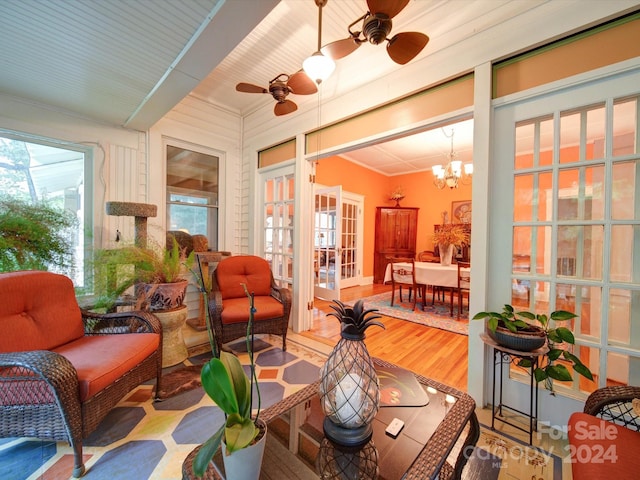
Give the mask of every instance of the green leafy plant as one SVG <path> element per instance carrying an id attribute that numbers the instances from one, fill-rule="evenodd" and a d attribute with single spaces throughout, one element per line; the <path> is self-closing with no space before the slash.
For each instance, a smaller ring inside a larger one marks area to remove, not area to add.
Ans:
<path id="1" fill-rule="evenodd" d="M 249 320 L 247 329 L 246 344 L 249 353 L 251 374 L 250 379 L 246 374 L 240 362 L 236 356 L 230 353 L 222 351 L 219 358 L 214 357 L 203 366 L 201 373 L 202 386 L 207 394 L 226 415 L 226 421 L 221 426 L 200 448 L 194 460 L 193 469 L 196 476 L 202 477 L 224 438 L 227 454 L 231 454 L 235 451 L 248 447 L 260 433 L 260 429 L 257 424 L 260 412 L 260 392 L 255 370 L 255 365 L 253 355 L 253 321 L 256 310 L 254 304 L 254 295 L 249 293 L 245 284 L 244 288 L 249 300 Z M 254 380 L 256 385 L 257 403 L 257 414 L 252 418 L 253 388 Z M 216 350 L 209 316 L 207 312 L 207 327 L 210 334 L 210 340 L 212 351 Z M 200 274 L 201 292 L 206 295 L 206 286 Z"/>
<path id="2" fill-rule="evenodd" d="M 74 249 L 72 229 L 77 226 L 78 221 L 74 213 L 58 207 L 47 201 L 31 202 L 12 197 L 0 197 L 0 271 L 35 270 L 45 270 L 52 269 L 66 273 L 70 273 L 74 267 Z"/>
<path id="3" fill-rule="evenodd" d="M 169 249 L 157 246 L 146 248 L 130 245 L 112 249 L 99 249 L 94 252 L 93 264 L 94 270 L 94 293 L 97 299 L 94 304 L 94 308 L 110 309 L 120 297 L 130 288 L 138 283 L 155 284 L 185 281 L 184 272 L 194 264 L 195 255 L 193 251 L 187 255 L 185 249 L 181 248 L 176 239 L 172 237 L 172 245 Z M 139 298 L 139 308 L 144 302 L 144 298 Z"/>
<path id="4" fill-rule="evenodd" d="M 545 364 L 537 367 L 534 371 L 534 376 L 537 382 L 545 381 L 546 388 L 553 392 L 553 380 L 564 381 L 572 381 L 572 375 L 565 365 L 555 362 L 561 358 L 571 364 L 574 371 L 588 379 L 593 380 L 592 372 L 578 357 L 566 349 L 560 347 L 564 344 L 575 345 L 575 338 L 573 332 L 565 326 L 555 326 L 555 322 L 567 321 L 577 317 L 575 313 L 563 310 L 554 311 L 550 315 L 533 313 L 528 311 L 522 311 L 516 312 L 512 305 L 505 304 L 501 312 L 479 312 L 474 315 L 473 320 L 487 320 L 486 327 L 494 333 L 500 326 L 514 333 L 539 329 L 545 334 L 548 350 L 545 356 L 547 360 Z M 523 359 L 517 365 L 530 369 L 531 365 L 529 360 Z"/>

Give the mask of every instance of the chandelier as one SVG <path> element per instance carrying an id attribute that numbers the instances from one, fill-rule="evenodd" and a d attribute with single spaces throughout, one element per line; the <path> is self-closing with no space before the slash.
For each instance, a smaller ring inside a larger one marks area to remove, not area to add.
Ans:
<path id="1" fill-rule="evenodd" d="M 447 135 L 443 128 L 444 135 L 451 139 L 451 150 L 447 157 L 449 162 L 444 166 L 439 164 L 432 167 L 433 179 L 435 185 L 439 190 L 449 186 L 450 189 L 457 188 L 460 183 L 467 185 L 471 183 L 473 170 L 473 163 L 466 163 L 463 165 L 462 161 L 456 159 L 457 155 L 453 148 L 453 144 L 454 130 L 451 131 L 451 135 Z"/>

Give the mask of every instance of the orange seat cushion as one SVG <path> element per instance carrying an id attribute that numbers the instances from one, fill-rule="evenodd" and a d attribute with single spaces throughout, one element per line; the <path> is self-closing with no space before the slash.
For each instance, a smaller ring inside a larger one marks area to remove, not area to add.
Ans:
<path id="1" fill-rule="evenodd" d="M 100 335 L 83 337 L 53 350 L 67 358 L 77 370 L 81 403 L 113 383 L 156 351 L 160 343 L 160 335 L 155 333 L 136 333 L 134 334 Z"/>
<path id="2" fill-rule="evenodd" d="M 638 457 L 640 450 L 640 433 L 590 415 L 580 412 L 575 412 L 569 419 L 568 431 L 569 445 L 571 457 L 573 478 L 579 480 L 600 480 L 608 478 L 618 480 L 636 478 L 640 476 Z"/>
<path id="3" fill-rule="evenodd" d="M 223 300 L 221 318 L 223 324 L 239 323 L 248 322 L 249 316 L 249 299 L 245 296 L 238 298 L 231 298 Z M 284 316 L 284 305 L 271 296 L 254 296 L 254 304 L 256 311 L 254 315 L 254 321 L 268 320 Z"/>

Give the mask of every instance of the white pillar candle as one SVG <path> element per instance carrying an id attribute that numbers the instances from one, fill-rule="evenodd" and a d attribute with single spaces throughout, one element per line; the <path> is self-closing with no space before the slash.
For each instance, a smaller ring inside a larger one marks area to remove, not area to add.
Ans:
<path id="1" fill-rule="evenodd" d="M 346 426 L 357 426 L 359 422 L 359 416 L 356 414 L 363 409 L 365 399 L 364 393 L 360 388 L 361 377 L 358 374 L 350 373 L 343 376 L 341 380 L 337 383 L 335 399 L 336 415 L 340 422 Z"/>

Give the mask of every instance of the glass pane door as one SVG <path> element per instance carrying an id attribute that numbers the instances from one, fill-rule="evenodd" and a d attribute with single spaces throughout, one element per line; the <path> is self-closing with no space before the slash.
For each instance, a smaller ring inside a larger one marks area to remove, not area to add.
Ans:
<path id="1" fill-rule="evenodd" d="M 338 241 L 342 242 L 342 217 L 341 186 L 332 187 L 315 190 L 314 237 L 314 296 L 331 300 L 340 298 L 340 285 L 342 266 L 342 248 Z"/>
<path id="2" fill-rule="evenodd" d="M 271 176 L 264 179 L 263 214 L 263 256 L 269 261 L 276 283 L 280 286 L 292 287 L 293 281 L 293 231 L 294 207 L 294 173 L 288 173 Z"/>

